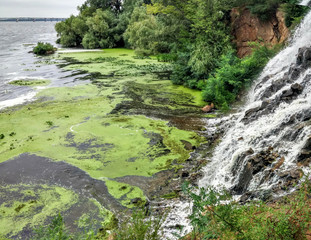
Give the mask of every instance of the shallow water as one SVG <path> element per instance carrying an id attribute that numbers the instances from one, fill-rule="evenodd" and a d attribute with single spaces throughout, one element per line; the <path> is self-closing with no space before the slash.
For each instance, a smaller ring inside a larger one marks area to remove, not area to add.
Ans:
<path id="1" fill-rule="evenodd" d="M 57 39 L 57 34 L 54 28 L 56 22 L 0 22 L 0 97 L 0 109 L 9 106 L 24 102 L 33 98 L 38 90 L 29 87 L 21 86 L 14 86 L 7 83 L 11 81 L 29 79 L 46 79 L 51 81 L 50 86 L 73 85 L 74 79 L 70 73 L 59 68 L 56 64 L 58 61 L 51 59 L 48 57 L 38 57 L 31 53 L 30 52 L 37 43 L 38 42 L 47 42 L 58 47 L 55 43 Z"/>

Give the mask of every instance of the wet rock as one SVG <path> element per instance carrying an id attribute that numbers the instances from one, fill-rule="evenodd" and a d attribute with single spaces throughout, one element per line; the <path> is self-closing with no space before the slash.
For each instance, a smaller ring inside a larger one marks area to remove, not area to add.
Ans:
<path id="1" fill-rule="evenodd" d="M 299 77 L 302 71 L 302 69 L 298 67 L 291 67 L 289 70 L 289 78 L 292 80 L 297 80 Z"/>
<path id="2" fill-rule="evenodd" d="M 131 201 L 131 204 L 135 204 L 136 205 L 140 204 L 144 202 L 141 198 L 133 198 L 135 199 L 131 199 L 130 203 Z"/>
<path id="3" fill-rule="evenodd" d="M 261 106 L 256 107 L 251 109 L 248 109 L 245 113 L 244 119 L 245 118 L 250 117 L 251 116 L 258 112 L 261 108 Z"/>
<path id="4" fill-rule="evenodd" d="M 279 177 L 284 180 L 287 186 L 288 186 L 293 183 L 293 180 L 299 180 L 303 175 L 303 171 L 301 169 L 297 168 L 295 169 L 294 169 L 282 172 L 278 174 Z"/>
<path id="5" fill-rule="evenodd" d="M 273 148 L 271 147 L 270 146 L 267 150 L 263 151 L 260 152 L 250 159 L 251 164 L 252 166 L 253 172 L 252 172 L 254 175 L 263 170 L 263 168 L 264 168 L 272 164 L 276 159 L 277 155 L 276 156 L 274 152 L 273 154 Z"/>
<path id="6" fill-rule="evenodd" d="M 297 158 L 298 166 L 309 166 L 311 162 L 311 137 L 310 135 L 303 147 Z"/>
<path id="7" fill-rule="evenodd" d="M 245 193 L 240 197 L 239 202 L 243 204 L 244 204 L 251 198 L 252 194 L 251 192 L 247 192 Z"/>
<path id="8" fill-rule="evenodd" d="M 285 160 L 285 159 L 283 156 L 280 160 L 279 158 L 279 161 L 273 166 L 272 171 L 274 171 L 282 166 Z"/>
<path id="9" fill-rule="evenodd" d="M 279 184 L 279 188 L 286 190 L 287 189 L 297 184 L 299 180 L 303 175 L 303 171 L 301 169 L 297 168 L 298 169 L 294 169 L 282 172 L 278 174 L 278 175 L 282 181 Z"/>
<path id="10" fill-rule="evenodd" d="M 242 120 L 243 122 L 248 123 L 256 119 L 264 114 L 269 114 L 273 106 L 271 101 L 267 99 L 263 100 L 260 106 L 256 107 L 253 108 L 246 111 L 243 119 Z"/>
<path id="11" fill-rule="evenodd" d="M 248 156 L 253 154 L 254 152 L 252 148 L 250 148 L 250 149 L 243 153 L 239 155 L 232 168 L 231 171 L 234 176 L 240 171 L 241 167 L 242 166 L 244 161 Z"/>
<path id="12" fill-rule="evenodd" d="M 195 183 L 197 183 L 199 179 L 201 179 L 203 177 L 203 173 L 201 172 L 195 172 L 197 173 L 192 173 L 189 177 L 189 181 L 194 184 Z"/>
<path id="13" fill-rule="evenodd" d="M 300 135 L 304 128 L 304 124 L 300 124 L 300 125 L 294 127 L 294 128 L 287 132 L 288 133 L 284 135 L 283 138 L 284 141 L 295 141 L 299 135 Z M 294 116 L 289 120 L 288 124 L 293 124 L 295 120 L 295 117 Z"/>
<path id="14" fill-rule="evenodd" d="M 190 173 L 189 175 L 189 172 L 185 171 L 183 172 L 182 172 L 181 176 L 182 178 L 186 178 L 189 177 Z"/>
<path id="15" fill-rule="evenodd" d="M 269 190 L 265 190 L 259 191 L 253 194 L 253 197 L 256 198 L 257 198 L 263 201 L 266 201 L 270 199 L 272 194 L 272 191 L 268 189 Z"/>
<path id="16" fill-rule="evenodd" d="M 299 83 L 295 83 L 291 85 L 291 90 L 296 93 L 301 93 L 303 89 L 302 85 L 299 84 Z"/>
<path id="17" fill-rule="evenodd" d="M 252 172 L 253 172 L 252 166 L 250 162 L 248 162 L 244 167 L 243 171 L 240 173 L 237 184 L 233 187 L 231 191 L 233 194 L 237 194 L 239 195 L 245 192 L 247 189 L 249 185 L 251 180 L 252 180 L 253 176 Z"/>
<path id="18" fill-rule="evenodd" d="M 263 150 L 256 154 L 255 155 L 253 149 L 250 149 L 239 156 L 232 169 L 232 172 L 234 176 L 238 175 L 238 180 L 236 185 L 232 189 L 233 194 L 243 194 L 247 189 L 251 180 L 253 179 L 253 176 L 260 172 L 263 172 L 263 175 L 261 179 L 261 184 L 269 180 L 275 175 L 273 171 L 280 167 L 284 163 L 284 158 L 280 158 L 279 154 L 271 147 L 269 147 L 265 150 Z M 274 165 L 274 169 L 269 169 L 272 165 L 278 158 L 280 160 Z"/>
<path id="19" fill-rule="evenodd" d="M 292 89 L 287 89 L 289 90 L 284 90 L 282 93 L 282 97 L 280 98 L 285 98 L 293 95 L 293 93 L 294 93 Z"/>
<path id="20" fill-rule="evenodd" d="M 210 105 L 206 105 L 206 106 L 202 108 L 202 111 L 207 113 L 212 111 L 214 109 L 214 105 L 212 102 Z"/>
<path id="21" fill-rule="evenodd" d="M 304 68 L 306 68 L 311 66 L 311 48 L 307 47 L 302 47 L 304 48 L 299 48 L 296 62 L 296 63 L 299 67 L 300 65 Z"/>
<path id="22" fill-rule="evenodd" d="M 295 170 L 291 170 L 290 173 L 290 177 L 293 179 L 297 179 L 302 177 L 303 173 L 301 170 L 302 169 L 293 169 Z"/>
<path id="23" fill-rule="evenodd" d="M 297 159 L 298 163 L 298 166 L 309 166 L 311 162 L 311 151 L 304 151 L 300 153 L 299 154 Z"/>

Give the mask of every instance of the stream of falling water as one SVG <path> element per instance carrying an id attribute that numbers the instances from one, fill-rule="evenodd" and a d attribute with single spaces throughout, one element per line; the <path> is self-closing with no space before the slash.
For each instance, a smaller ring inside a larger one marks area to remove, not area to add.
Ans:
<path id="1" fill-rule="evenodd" d="M 299 156 L 306 146 L 310 137 L 311 97 L 311 88 L 310 84 L 311 74 L 310 68 L 311 52 L 310 48 L 311 42 L 311 12 L 309 12 L 295 32 L 288 46 L 272 59 L 267 65 L 249 93 L 249 101 L 241 111 L 231 121 L 225 135 L 220 144 L 215 150 L 211 161 L 204 169 L 204 176 L 199 183 L 200 187 L 212 186 L 217 187 L 221 186 L 231 190 L 238 195 L 250 191 L 268 189 L 274 189 L 280 182 L 284 172 L 297 168 Z M 258 153 L 274 154 L 275 158 L 282 159 L 283 163 L 275 170 L 277 162 L 264 165 L 261 169 L 254 165 L 258 164 Z M 301 168 L 307 171 L 309 167 L 306 166 Z"/>

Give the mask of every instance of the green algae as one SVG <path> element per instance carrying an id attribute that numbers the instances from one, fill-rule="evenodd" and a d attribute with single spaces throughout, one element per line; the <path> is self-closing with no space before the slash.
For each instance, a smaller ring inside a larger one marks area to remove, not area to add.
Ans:
<path id="1" fill-rule="evenodd" d="M 76 194 L 68 190 L 59 187 L 39 186 L 33 187 L 24 185 L 13 186 L 9 185 L 4 187 L 2 185 L 0 193 L 2 201 L 6 201 L 0 205 L 0 233 L 6 236 L 11 237 L 22 231 L 24 228 L 31 229 L 36 226 L 44 223 L 49 216 L 53 216 L 59 212 L 64 211 L 77 202 L 78 198 Z M 18 200 L 8 198 L 13 196 L 18 196 Z"/>
<path id="2" fill-rule="evenodd" d="M 73 70 L 85 70 L 89 72 L 97 72 L 103 75 L 114 77 L 119 76 L 139 76 L 147 74 L 145 73 L 158 72 L 165 72 L 171 70 L 171 65 L 166 63 L 161 63 L 153 59 L 140 59 L 136 58 L 134 52 L 128 49 L 106 49 L 101 52 L 86 52 L 64 53 L 60 54 L 60 58 L 73 59 L 78 63 L 72 62 L 74 63 L 69 65 L 64 69 Z"/>
<path id="3" fill-rule="evenodd" d="M 41 79 L 25 79 L 21 80 L 17 80 L 9 82 L 9 84 L 13 85 L 24 86 L 45 86 L 51 83 L 50 82 L 49 80 Z"/>
<path id="4" fill-rule="evenodd" d="M 19 236 L 21 232 L 30 233 L 34 228 L 46 224 L 59 213 L 65 216 L 71 213 L 71 209 L 75 208 L 79 204 L 83 203 L 83 207 L 80 211 L 80 214 L 76 214 L 73 216 L 67 217 L 68 222 L 71 222 L 69 229 L 73 230 L 73 225 L 77 229 L 89 230 L 82 223 L 87 219 L 91 219 L 93 223 L 87 225 L 88 228 L 108 225 L 113 217 L 112 213 L 102 207 L 99 203 L 92 199 L 86 200 L 70 190 L 58 186 L 36 185 L 29 185 L 21 184 L 19 185 L 13 185 L 1 186 L 0 197 L 0 234 L 10 238 Z"/>
<path id="5" fill-rule="evenodd" d="M 131 199 L 132 200 L 136 198 L 140 199 L 139 204 L 141 204 L 145 203 L 146 199 L 143 192 L 140 188 L 123 183 L 121 183 L 114 181 L 108 180 L 105 182 L 108 188 L 110 194 L 121 202 L 122 205 L 129 208 L 137 207 L 137 204 L 132 203 Z"/>

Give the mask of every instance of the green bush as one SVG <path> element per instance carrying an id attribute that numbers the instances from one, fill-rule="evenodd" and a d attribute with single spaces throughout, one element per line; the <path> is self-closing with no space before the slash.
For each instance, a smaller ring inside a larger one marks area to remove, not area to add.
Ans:
<path id="1" fill-rule="evenodd" d="M 250 85 L 252 81 L 260 72 L 263 68 L 267 62 L 276 52 L 277 48 L 271 49 L 265 46 L 261 46 L 258 44 L 256 44 L 251 55 L 240 60 L 236 55 L 234 51 L 229 51 L 227 54 L 222 56 L 219 66 L 207 81 L 205 87 L 203 91 L 203 96 L 204 100 L 208 102 L 212 102 L 224 110 L 228 109 L 229 104 L 233 102 L 242 89 Z"/>
<path id="2" fill-rule="evenodd" d="M 37 55 L 44 55 L 53 54 L 55 52 L 56 48 L 52 45 L 49 43 L 38 42 L 37 47 L 36 45 L 33 49 L 33 53 Z"/>

